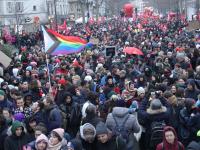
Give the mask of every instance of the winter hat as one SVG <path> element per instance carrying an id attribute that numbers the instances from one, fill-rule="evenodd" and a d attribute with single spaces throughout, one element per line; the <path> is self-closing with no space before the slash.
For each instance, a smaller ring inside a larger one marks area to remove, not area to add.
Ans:
<path id="1" fill-rule="evenodd" d="M 45 141 L 43 142 L 48 143 L 48 138 L 43 134 L 42 134 L 38 136 L 36 140 L 36 146 L 37 144 L 38 143 L 42 141 Z"/>
<path id="2" fill-rule="evenodd" d="M 23 120 L 24 122 L 25 116 L 24 114 L 20 112 L 21 113 L 18 113 L 14 114 L 13 118 L 14 116 L 14 120 L 22 122 Z"/>
<path id="3" fill-rule="evenodd" d="M 11 90 L 15 88 L 15 86 L 13 85 L 8 85 L 9 90 Z"/>
<path id="4" fill-rule="evenodd" d="M 90 75 L 86 75 L 88 76 L 85 76 L 84 81 L 87 81 L 88 82 L 92 80 L 92 77 Z"/>
<path id="5" fill-rule="evenodd" d="M 33 61 L 29 63 L 31 64 L 29 65 L 33 66 L 37 66 L 37 62 Z"/>
<path id="6" fill-rule="evenodd" d="M 87 136 L 92 136 L 94 139 L 96 135 L 96 130 L 94 126 L 93 125 L 89 123 L 85 123 L 84 125 L 80 126 L 80 131 L 81 139 L 82 137 L 85 141 Z M 89 132 L 86 131 L 93 131 L 88 133 Z"/>
<path id="7" fill-rule="evenodd" d="M 18 121 L 14 121 L 12 124 L 11 130 L 12 134 L 15 134 L 16 129 L 20 127 L 22 127 L 23 130 L 24 128 L 24 127 L 22 123 L 23 122 Z"/>
<path id="8" fill-rule="evenodd" d="M 15 77 L 17 77 L 19 70 L 18 68 L 13 68 L 12 72 Z"/>
<path id="9" fill-rule="evenodd" d="M 0 96 L 5 96 L 5 92 L 2 90 L 0 90 Z"/>
<path id="10" fill-rule="evenodd" d="M 81 80 L 80 76 L 78 75 L 74 75 L 73 77 L 72 75 L 72 80 Z"/>
<path id="11" fill-rule="evenodd" d="M 143 87 L 139 87 L 137 90 L 138 95 L 145 94 L 145 89 Z"/>
<path id="12" fill-rule="evenodd" d="M 197 133 L 197 136 L 200 137 L 200 129 Z"/>
<path id="13" fill-rule="evenodd" d="M 62 78 L 63 79 L 61 79 L 57 82 L 59 83 L 57 84 L 66 85 L 66 80 Z"/>
<path id="14" fill-rule="evenodd" d="M 26 69 L 28 71 L 32 71 L 32 66 L 27 66 Z"/>
<path id="15" fill-rule="evenodd" d="M 156 110 L 161 109 L 162 105 L 162 104 L 159 99 L 156 99 L 152 100 L 152 101 L 150 106 L 152 110 Z"/>
<path id="16" fill-rule="evenodd" d="M 106 123 L 100 122 L 99 122 L 96 127 L 96 133 L 97 135 L 106 134 L 108 133 L 108 130 L 105 124 Z"/>
<path id="17" fill-rule="evenodd" d="M 4 83 L 4 79 L 2 78 L 0 78 L 0 86 L 3 81 Z"/>
<path id="18" fill-rule="evenodd" d="M 56 133 L 59 137 L 58 137 L 61 142 L 64 136 L 64 129 L 62 128 L 56 128 L 58 129 L 54 129 L 52 132 Z"/>

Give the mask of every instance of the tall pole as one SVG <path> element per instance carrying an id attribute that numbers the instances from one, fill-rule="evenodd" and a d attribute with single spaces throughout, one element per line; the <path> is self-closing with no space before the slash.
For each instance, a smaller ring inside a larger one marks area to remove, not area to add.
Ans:
<path id="1" fill-rule="evenodd" d="M 58 33 L 58 29 L 57 18 L 57 8 L 56 4 L 57 0 L 54 0 L 54 6 L 55 16 L 55 20 L 56 30 Z"/>
<path id="2" fill-rule="evenodd" d="M 88 0 L 86 1 L 87 9 L 87 17 L 88 21 L 90 17 L 89 8 L 89 4 L 90 4 Z"/>

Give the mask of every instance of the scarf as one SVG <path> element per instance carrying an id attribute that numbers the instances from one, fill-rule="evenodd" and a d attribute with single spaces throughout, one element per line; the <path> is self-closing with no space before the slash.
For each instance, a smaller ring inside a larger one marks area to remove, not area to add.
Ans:
<path id="1" fill-rule="evenodd" d="M 49 145 L 47 150 L 60 150 L 62 146 L 62 142 L 59 142 L 59 143 L 55 145 L 51 145 L 50 141 L 49 144 Z"/>

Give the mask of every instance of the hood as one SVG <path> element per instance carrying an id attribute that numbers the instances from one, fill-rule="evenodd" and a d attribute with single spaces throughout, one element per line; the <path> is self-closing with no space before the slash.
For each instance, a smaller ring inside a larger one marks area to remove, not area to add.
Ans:
<path id="1" fill-rule="evenodd" d="M 96 134 L 96 130 L 94 126 L 93 125 L 89 123 L 85 123 L 84 125 L 80 126 L 80 134 L 82 139 L 86 140 L 86 135 L 84 134 L 84 130 L 85 130 L 89 129 L 94 131 L 94 134 L 92 135 L 95 139 Z"/>
<path id="2" fill-rule="evenodd" d="M 187 146 L 187 150 L 200 150 L 200 144 L 194 141 L 193 141 Z"/>
<path id="3" fill-rule="evenodd" d="M 35 146 L 37 150 L 37 144 L 42 141 L 45 141 L 43 142 L 47 143 L 47 147 L 48 145 L 48 139 L 44 134 L 40 134 L 42 135 L 38 136 L 35 142 Z"/>
<path id="4" fill-rule="evenodd" d="M 14 136 L 15 134 L 15 132 L 17 128 L 22 127 L 22 130 L 24 130 L 24 128 L 23 124 L 19 121 L 14 121 L 12 124 L 11 131 Z"/>
<path id="5" fill-rule="evenodd" d="M 114 107 L 112 113 L 114 116 L 122 118 L 129 113 L 129 109 L 128 108 L 120 107 Z"/>

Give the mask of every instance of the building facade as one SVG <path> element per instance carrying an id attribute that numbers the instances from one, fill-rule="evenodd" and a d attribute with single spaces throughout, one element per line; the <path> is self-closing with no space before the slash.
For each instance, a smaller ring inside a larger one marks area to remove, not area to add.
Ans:
<path id="1" fill-rule="evenodd" d="M 64 19 L 66 19 L 69 12 L 69 7 L 68 0 L 46 0 L 47 6 L 47 10 L 48 18 L 51 19 L 49 18 L 54 18 L 54 20 L 56 15 L 57 17 L 57 22 L 59 23 L 63 22 Z"/>
<path id="2" fill-rule="evenodd" d="M 69 8 L 68 1 L 66 0 L 0 0 L 0 26 L 5 26 L 3 25 L 9 26 L 12 28 L 17 25 L 19 26 L 23 25 L 24 26 L 36 25 L 48 23 L 50 17 L 55 17 L 55 5 L 56 7 L 56 11 L 58 23 L 62 18 L 66 18 L 67 14 L 68 14 Z"/>

